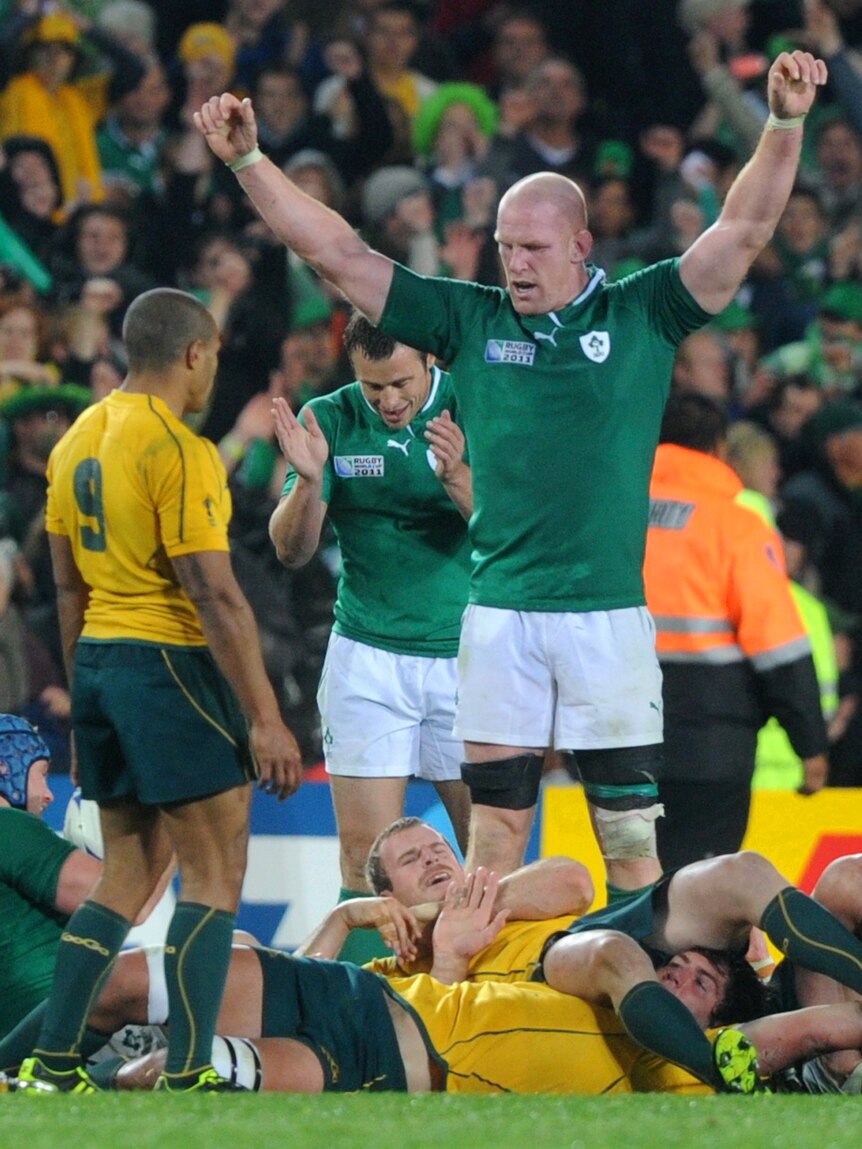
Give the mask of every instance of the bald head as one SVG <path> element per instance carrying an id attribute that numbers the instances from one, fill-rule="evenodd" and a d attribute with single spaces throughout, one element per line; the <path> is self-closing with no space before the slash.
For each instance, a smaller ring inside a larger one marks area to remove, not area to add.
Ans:
<path id="1" fill-rule="evenodd" d="M 540 172 L 523 178 L 510 187 L 500 200 L 498 218 L 507 208 L 532 209 L 546 204 L 563 216 L 575 231 L 587 228 L 587 209 L 584 194 L 575 182 L 559 174 L 550 172 Z"/>

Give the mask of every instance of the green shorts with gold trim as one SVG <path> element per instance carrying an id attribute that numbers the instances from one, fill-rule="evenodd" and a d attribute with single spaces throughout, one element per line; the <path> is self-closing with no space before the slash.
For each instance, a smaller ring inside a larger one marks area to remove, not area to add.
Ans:
<path id="1" fill-rule="evenodd" d="M 81 639 L 75 653 L 72 715 L 83 796 L 101 803 L 130 796 L 147 805 L 162 805 L 199 799 L 243 784 L 257 775 L 248 739 L 247 723 L 234 694 L 207 648 Z"/>
<path id="2" fill-rule="evenodd" d="M 323 1069 L 325 1091 L 340 1092 L 373 1091 L 406 1091 L 406 1078 L 382 978 L 351 963 L 296 957 L 277 950 L 253 947 L 261 963 L 264 983 L 262 1037 L 288 1037 L 300 1041 L 315 1053 Z"/>

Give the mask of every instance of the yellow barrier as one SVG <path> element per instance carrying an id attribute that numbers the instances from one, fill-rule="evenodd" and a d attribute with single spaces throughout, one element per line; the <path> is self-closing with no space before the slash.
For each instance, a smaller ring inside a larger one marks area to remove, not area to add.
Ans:
<path id="1" fill-rule="evenodd" d="M 862 789 L 827 789 L 808 798 L 786 791 L 754 791 L 748 832 L 742 846 L 759 851 L 769 858 L 790 881 L 810 892 L 823 869 L 834 858 L 851 853 L 862 853 Z M 582 789 L 576 786 L 566 787 L 546 786 L 543 791 L 541 855 L 566 854 L 583 862 L 590 870 L 596 889 L 595 909 L 605 904 L 605 878 L 602 860 L 594 839 Z"/>

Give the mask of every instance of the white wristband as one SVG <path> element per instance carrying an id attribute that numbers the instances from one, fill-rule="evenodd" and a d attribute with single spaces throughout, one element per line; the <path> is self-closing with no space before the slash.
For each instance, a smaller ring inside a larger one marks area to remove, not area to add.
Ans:
<path id="1" fill-rule="evenodd" d="M 255 147 L 252 151 L 241 156 L 234 160 L 227 163 L 227 166 L 232 172 L 237 173 L 247 167 L 258 162 L 265 157 L 259 147 Z"/>
<path id="2" fill-rule="evenodd" d="M 790 118 L 784 119 L 777 117 L 774 113 L 770 112 L 765 127 L 766 130 L 789 130 L 803 125 L 806 116 L 805 114 Z"/>

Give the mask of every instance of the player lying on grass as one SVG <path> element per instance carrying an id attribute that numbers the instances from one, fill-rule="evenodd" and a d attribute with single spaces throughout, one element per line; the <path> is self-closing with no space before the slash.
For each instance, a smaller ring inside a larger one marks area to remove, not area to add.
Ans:
<path id="1" fill-rule="evenodd" d="M 216 1039 L 212 1057 L 220 1072 L 249 1089 L 294 1092 L 352 1092 L 358 1089 L 417 1092 L 598 1094 L 649 1091 L 703 1094 L 713 1090 L 686 1071 L 642 1049 L 629 1038 L 615 1013 L 535 982 L 462 982 L 448 987 L 425 973 L 388 979 L 348 964 L 293 956 L 267 949 L 249 948 L 244 951 L 245 982 L 238 1036 Z M 862 1044 L 862 1007 L 856 1002 L 758 1018 L 737 1028 L 710 1032 L 718 1087 L 725 1091 L 752 1092 L 764 1076 L 825 1050 Z M 462 888 L 451 882 L 434 933 L 471 934 L 477 946 L 500 928 L 505 915 L 496 911 L 497 876 L 479 871 Z M 674 957 L 657 975 L 673 994 L 696 978 L 714 1016 L 739 1003 L 739 963 L 722 955 L 696 949 Z M 118 1088 L 148 1088 L 159 1074 L 163 1051 L 124 1065 L 118 1072 Z"/>
<path id="2" fill-rule="evenodd" d="M 539 977 L 554 988 L 599 1006 L 613 1008 L 630 1037 L 649 1050 L 717 1086 L 712 1049 L 703 1032 L 712 1022 L 700 983 L 694 979 L 682 995 L 672 993 L 655 971 L 672 956 L 697 946 L 742 956 L 746 951 L 751 927 L 758 926 L 797 966 L 862 992 L 862 944 L 847 928 L 853 919 L 838 919 L 824 906 L 793 887 L 766 858 L 750 851 L 694 863 L 657 880 L 654 885 L 624 901 L 569 922 L 509 922 L 490 945 L 467 960 L 435 935 L 433 962 L 421 947 L 420 925 L 414 916 L 392 906 L 393 899 L 406 908 L 440 900 L 450 879 L 463 880 L 463 869 L 443 836 L 417 819 L 403 819 L 382 832 L 369 855 L 369 882 L 382 898 L 339 905 L 303 947 L 304 952 L 332 957 L 347 920 L 356 928 L 366 914 L 384 934 L 394 935 L 397 961 L 372 966 L 381 972 L 430 970 L 442 980 Z M 803 992 L 798 1001 L 807 1005 L 823 1000 Z M 388 912 L 391 923 L 380 922 Z"/>

